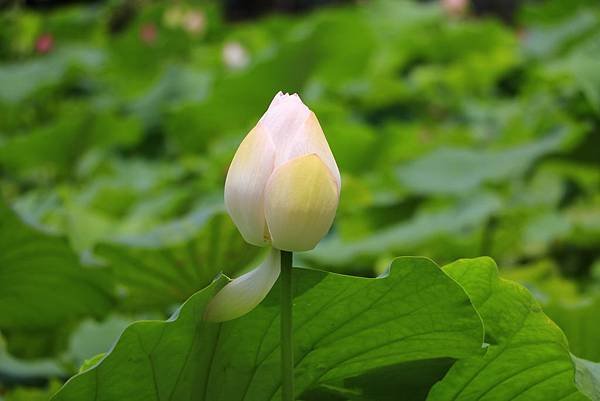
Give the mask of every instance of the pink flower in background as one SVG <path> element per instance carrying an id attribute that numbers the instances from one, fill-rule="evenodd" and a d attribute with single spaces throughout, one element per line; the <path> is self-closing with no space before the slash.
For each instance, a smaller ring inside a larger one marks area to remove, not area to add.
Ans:
<path id="1" fill-rule="evenodd" d="M 246 49 L 238 42 L 228 42 L 223 46 L 222 56 L 224 64 L 231 69 L 242 69 L 248 65 L 250 58 Z"/>
<path id="2" fill-rule="evenodd" d="M 157 31 L 156 26 L 152 23 L 143 24 L 140 30 L 140 37 L 142 41 L 146 44 L 150 45 L 154 43 L 155 43 L 157 36 Z"/>
<path id="3" fill-rule="evenodd" d="M 53 50 L 54 46 L 54 38 L 52 34 L 48 33 L 45 33 L 40 36 L 37 39 L 35 44 L 35 48 L 36 52 L 40 54 L 44 54 L 48 53 Z"/>
<path id="4" fill-rule="evenodd" d="M 202 34 L 205 30 L 206 24 L 206 19 L 204 14 L 200 11 L 187 11 L 183 17 L 183 28 L 189 33 L 193 35 L 198 35 Z"/>
<path id="5" fill-rule="evenodd" d="M 460 16 L 465 15 L 467 11 L 469 6 L 469 0 L 441 0 L 442 7 L 447 14 L 451 16 Z"/>
<path id="6" fill-rule="evenodd" d="M 185 30 L 188 33 L 194 36 L 198 36 L 204 33 L 206 30 L 207 21 L 206 16 L 202 10 L 194 9 L 185 9 L 179 6 L 175 6 L 166 10 L 163 15 L 163 24 L 169 28 L 173 29 L 178 28 Z"/>

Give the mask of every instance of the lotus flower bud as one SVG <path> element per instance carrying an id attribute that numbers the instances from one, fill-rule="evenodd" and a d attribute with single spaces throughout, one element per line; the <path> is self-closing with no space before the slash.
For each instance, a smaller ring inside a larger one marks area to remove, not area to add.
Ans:
<path id="1" fill-rule="evenodd" d="M 269 255 L 258 267 L 228 283 L 209 303 L 204 313 L 204 319 L 211 321 L 222 321 L 236 318 L 248 312 L 261 302 L 274 284 L 280 272 L 280 256 L 278 250 L 295 251 L 305 251 L 314 248 L 331 226 L 338 205 L 341 181 L 336 163 L 315 114 L 306 107 L 297 95 L 280 94 L 276 95 L 267 111 L 238 147 L 228 172 L 225 185 L 225 205 L 235 224 L 247 242 L 260 246 L 273 245 Z"/>
<path id="2" fill-rule="evenodd" d="M 341 180 L 338 168 L 315 114 L 297 96 L 280 93 L 276 95 L 267 111 L 239 146 L 229 169 L 225 185 L 225 205 L 234 222 L 247 242 L 260 246 L 271 245 L 275 248 L 288 251 L 304 251 L 312 249 L 328 231 L 333 221 L 338 204 Z"/>

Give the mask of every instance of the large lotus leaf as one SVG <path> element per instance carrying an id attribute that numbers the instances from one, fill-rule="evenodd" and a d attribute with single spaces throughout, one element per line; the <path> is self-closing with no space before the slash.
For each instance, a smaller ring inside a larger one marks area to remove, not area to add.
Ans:
<path id="1" fill-rule="evenodd" d="M 461 260 L 444 267 L 445 271 L 464 287 L 484 321 L 486 340 L 489 345 L 485 355 L 466 358 L 455 363 L 444 379 L 433 387 L 428 397 L 429 401 L 454 400 L 458 401 L 481 400 L 573 401 L 587 399 L 575 386 L 575 367 L 568 350 L 567 340 L 562 332 L 544 313 L 531 294 L 519 284 L 501 279 L 495 264 L 489 257 L 467 260 Z"/>
<path id="2" fill-rule="evenodd" d="M 461 287 L 427 258 L 402 258 L 394 262 L 388 277 L 367 279 L 303 269 L 294 270 L 295 364 L 296 390 L 298 394 L 322 384 L 336 381 L 379 368 L 405 362 L 445 358 L 459 359 L 481 353 L 482 335 L 481 320 Z M 279 288 L 277 284 L 263 303 L 245 317 L 221 324 L 205 322 L 202 317 L 207 302 L 225 282 L 221 278 L 189 299 L 171 320 L 138 322 L 127 328 L 111 352 L 96 366 L 72 378 L 55 397 L 53 401 L 120 400 L 136 401 L 193 399 L 198 400 L 275 400 L 280 398 L 279 323 Z"/>
<path id="3" fill-rule="evenodd" d="M 600 368 L 598 364 L 574 357 L 569 353 L 565 339 L 556 325 L 546 317 L 527 290 L 516 283 L 500 279 L 495 264 L 487 257 L 456 262 L 443 268 L 466 289 L 483 319 L 488 346 L 485 355 L 470 357 L 454 363 L 445 359 L 384 367 L 328 386 L 322 386 L 311 393 L 309 400 L 340 399 L 368 401 L 398 400 L 397 394 L 402 394 L 402 400 L 498 400 L 545 400 L 549 401 L 568 400 L 586 400 L 585 396 L 597 401 L 600 393 Z"/>

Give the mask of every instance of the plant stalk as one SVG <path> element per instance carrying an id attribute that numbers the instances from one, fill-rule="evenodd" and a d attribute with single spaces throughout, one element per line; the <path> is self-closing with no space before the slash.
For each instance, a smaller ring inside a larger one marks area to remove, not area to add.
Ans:
<path id="1" fill-rule="evenodd" d="M 280 250 L 281 264 L 281 345 L 282 401 L 294 401 L 294 381 L 293 372 L 294 368 L 293 349 L 292 318 L 292 305 L 293 301 L 292 282 L 292 272 L 293 252 Z"/>

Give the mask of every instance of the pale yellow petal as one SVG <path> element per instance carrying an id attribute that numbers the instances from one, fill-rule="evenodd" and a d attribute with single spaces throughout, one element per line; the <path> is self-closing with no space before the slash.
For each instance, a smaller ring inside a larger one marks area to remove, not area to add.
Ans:
<path id="1" fill-rule="evenodd" d="M 273 246 L 286 251 L 305 251 L 314 248 L 331 227 L 339 201 L 339 192 L 334 178 L 328 168 L 316 154 L 312 154 L 293 159 L 275 169 L 266 187 L 265 200 L 265 214 Z"/>
<path id="2" fill-rule="evenodd" d="M 266 296 L 276 281 L 280 273 L 280 252 L 275 249 L 271 249 L 269 254 L 263 263 L 253 270 L 231 281 L 216 294 L 206 307 L 204 315 L 204 320 L 215 322 L 220 322 L 235 319 L 247 313 L 256 307 Z"/>
<path id="3" fill-rule="evenodd" d="M 341 180 L 339 170 L 332 152 L 317 118 L 311 110 L 308 116 L 301 127 L 295 134 L 285 145 L 284 149 L 277 149 L 275 164 L 275 168 L 294 158 L 315 153 L 323 162 L 329 169 L 339 191 L 341 187 Z"/>
<path id="4" fill-rule="evenodd" d="M 268 134 L 258 126 L 247 135 L 238 148 L 230 166 L 225 183 L 224 195 L 226 207 L 232 219 L 246 241 L 257 246 L 263 246 L 269 243 L 268 231 L 266 229 L 264 214 L 264 192 L 266 184 L 274 168 L 275 150 Z"/>

